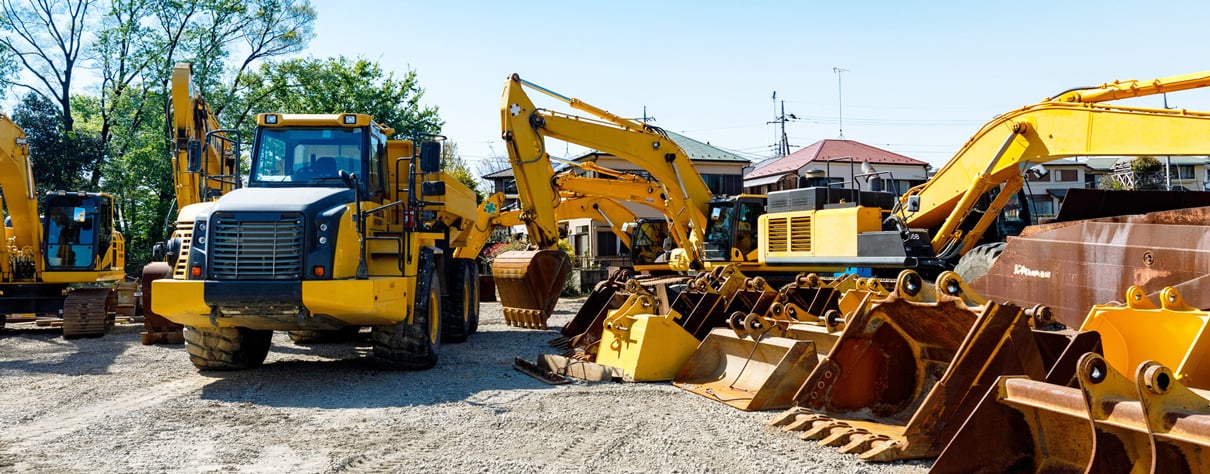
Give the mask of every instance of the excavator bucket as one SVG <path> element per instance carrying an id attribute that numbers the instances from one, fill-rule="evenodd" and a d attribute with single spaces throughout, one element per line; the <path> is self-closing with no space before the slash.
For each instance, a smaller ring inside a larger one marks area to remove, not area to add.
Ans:
<path id="1" fill-rule="evenodd" d="M 936 456 L 998 376 L 1008 374 L 1044 379 L 1046 362 L 1028 325 L 1029 317 L 1020 307 L 990 303 L 980 306 L 968 306 L 961 297 L 947 293 L 961 286 L 937 284 L 935 302 L 920 301 L 927 286 L 910 270 L 901 274 L 894 293 L 847 317 L 846 326 L 827 357 L 822 360 L 794 397 L 797 407 L 780 415 L 769 423 L 787 430 L 804 431 L 803 439 L 819 440 L 821 444 L 840 447 L 842 452 L 859 454 L 863 460 L 885 461 Z"/>
<path id="2" fill-rule="evenodd" d="M 166 262 L 154 262 L 145 266 L 140 280 L 141 284 L 143 319 L 145 331 L 140 334 L 142 345 L 165 344 L 184 344 L 183 326 L 172 322 L 153 311 L 151 302 L 152 296 L 151 285 L 154 280 L 171 277 L 172 269 Z"/>
<path id="3" fill-rule="evenodd" d="M 494 279 L 498 289 L 505 321 L 507 325 L 533 329 L 547 329 L 546 322 L 553 312 L 570 270 L 570 259 L 564 252 L 556 250 L 538 250 L 536 251 L 511 251 L 502 253 L 495 258 L 492 265 Z"/>
<path id="4" fill-rule="evenodd" d="M 676 374 L 672 384 L 678 387 L 745 411 L 784 409 L 792 406 L 794 394 L 817 364 L 818 359 L 813 342 L 771 336 L 759 339 L 751 339 L 738 336 L 732 329 L 716 327 L 702 342 Z"/>
<path id="5" fill-rule="evenodd" d="M 1089 353 L 1079 358 L 1076 387 L 1070 387 L 1019 377 L 1000 377 L 934 464 L 931 472 L 942 473 L 1001 472 L 1130 472 L 1177 473 L 1203 472 L 1210 463 L 1210 400 L 1207 393 L 1186 387 L 1172 371 L 1154 361 L 1144 361 L 1133 371 L 1133 380 L 1122 374 L 1098 354 Z"/>
<path id="6" fill-rule="evenodd" d="M 698 340 L 676 322 L 674 312 L 666 315 L 654 314 L 656 306 L 655 300 L 650 295 L 636 294 L 631 296 L 621 308 L 611 311 L 605 323 L 596 358 L 598 364 L 619 369 L 624 381 L 670 381 L 698 345 Z"/>
<path id="7" fill-rule="evenodd" d="M 634 296 L 621 308 L 610 313 L 606 320 L 596 359 L 596 363 L 621 369 L 624 381 L 672 381 L 680 369 L 711 330 L 729 325 L 729 316 L 738 308 L 772 304 L 772 300 L 776 293 L 763 279 L 749 279 L 733 267 L 728 266 L 715 269 L 689 282 L 686 290 L 678 294 L 668 311 L 660 312 L 655 298 L 649 295 Z"/>
<path id="8" fill-rule="evenodd" d="M 1027 227 L 1020 236 L 1010 238 L 986 275 L 973 279 L 970 284 L 976 292 L 992 300 L 1038 303 L 1051 307 L 1059 321 L 1071 327 L 1080 327 L 1090 307 L 1119 298 L 1130 286 L 1138 286 L 1153 297 L 1165 287 L 1177 287 L 1193 307 L 1210 309 L 1210 278 L 1206 278 L 1206 262 L 1210 255 L 1210 206 L 1144 214 L 1055 223 Z M 1166 193 L 1170 195 L 1181 195 L 1186 193 Z"/>
<path id="9" fill-rule="evenodd" d="M 563 336 L 562 340 L 565 341 L 587 331 L 599 314 L 610 309 L 616 309 L 620 304 L 615 295 L 626 288 L 627 281 L 630 279 L 631 273 L 630 269 L 620 268 L 615 270 L 604 280 L 597 283 L 580 308 L 575 316 L 562 327 L 560 332 Z M 552 340 L 551 345 L 560 348 L 560 343 Z"/>
<path id="10" fill-rule="evenodd" d="M 825 285 L 816 274 L 799 275 L 795 281 L 774 292 L 763 280 L 751 279 L 745 288 L 736 292 L 728 309 L 732 310 L 728 323 L 729 328 L 714 328 L 672 380 L 675 386 L 746 411 L 782 409 L 792 406 L 794 395 L 818 363 L 817 348 L 821 344 L 828 349 L 837 336 L 827 324 L 824 318 L 843 319 L 839 311 L 840 287 L 856 288 L 850 275 Z"/>
<path id="11" fill-rule="evenodd" d="M 616 277 L 625 273 L 616 273 L 608 279 L 599 283 L 573 318 L 561 329 L 562 336 L 549 341 L 550 346 L 564 350 L 564 356 L 587 361 L 595 360 L 598 344 L 601 340 L 605 320 L 611 310 L 620 308 L 630 296 L 639 293 L 653 296 L 657 314 L 667 313 L 671 305 L 672 295 L 676 294 L 674 287 L 684 284 L 690 278 L 683 276 L 645 277 L 625 279 Z"/>
<path id="12" fill-rule="evenodd" d="M 1170 368 L 1182 384 L 1201 389 L 1210 389 L 1210 363 L 1205 363 L 1210 351 L 1210 334 L 1206 333 L 1210 325 L 1210 312 L 1189 306 L 1175 288 L 1167 287 L 1160 292 L 1160 306 L 1149 299 L 1142 288 L 1133 285 L 1126 291 L 1126 304 L 1094 305 L 1080 330 L 1098 332 L 1102 340 L 1104 358 L 1116 370 L 1125 374 L 1146 360 L 1153 360 Z"/>

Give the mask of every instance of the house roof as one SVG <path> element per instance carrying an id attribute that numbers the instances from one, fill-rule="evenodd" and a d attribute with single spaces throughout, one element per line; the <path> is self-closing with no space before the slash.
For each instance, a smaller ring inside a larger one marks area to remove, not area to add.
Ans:
<path id="1" fill-rule="evenodd" d="M 779 159 L 762 164 L 744 177 L 748 179 L 795 173 L 811 162 L 847 162 L 851 161 L 890 164 L 927 166 L 926 162 L 851 140 L 824 139 Z"/>
<path id="2" fill-rule="evenodd" d="M 739 155 L 670 131 L 665 130 L 670 139 L 682 148 L 688 155 L 692 161 L 717 161 L 751 163 L 750 160 Z"/>

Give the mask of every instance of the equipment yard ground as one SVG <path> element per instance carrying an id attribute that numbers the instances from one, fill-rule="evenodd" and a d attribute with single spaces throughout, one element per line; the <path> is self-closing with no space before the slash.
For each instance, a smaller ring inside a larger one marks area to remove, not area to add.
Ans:
<path id="1" fill-rule="evenodd" d="M 21 322 L 0 331 L 0 472 L 489 472 L 831 472 L 874 473 L 925 472 L 929 462 L 871 464 L 764 425 L 778 412 L 745 413 L 681 390 L 668 383 L 546 385 L 511 368 L 514 357 L 551 352 L 546 343 L 576 311 L 584 299 L 561 300 L 547 332 L 506 327 L 499 303 L 482 303 L 480 331 L 463 344 L 443 345 L 436 368 L 417 372 L 375 370 L 363 356 L 370 349 L 365 330 L 360 341 L 299 347 L 280 331 L 263 368 L 232 372 L 194 372 L 182 346 L 144 346 L 138 341 L 142 325 L 121 325 L 104 338 L 64 340 L 59 331 Z"/>

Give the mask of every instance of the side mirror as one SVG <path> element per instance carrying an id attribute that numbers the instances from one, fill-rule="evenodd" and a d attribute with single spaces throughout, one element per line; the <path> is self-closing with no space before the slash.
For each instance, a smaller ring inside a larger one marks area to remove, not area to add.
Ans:
<path id="1" fill-rule="evenodd" d="M 920 198 L 918 195 L 908 196 L 907 209 L 908 212 L 918 212 L 920 209 Z"/>
<path id="2" fill-rule="evenodd" d="M 446 183 L 443 181 L 427 181 L 422 183 L 422 195 L 427 196 L 444 196 L 446 192 Z"/>
<path id="3" fill-rule="evenodd" d="M 187 145 L 187 171 L 195 173 L 202 170 L 203 151 L 201 142 L 196 140 L 190 140 Z"/>
<path id="4" fill-rule="evenodd" d="M 353 190 L 357 190 L 358 188 L 357 176 L 348 172 L 344 170 L 339 170 L 339 176 L 346 187 Z"/>
<path id="5" fill-rule="evenodd" d="M 421 142 L 420 157 L 420 172 L 424 174 L 432 174 L 441 171 L 441 144 L 433 141 Z"/>
<path id="6" fill-rule="evenodd" d="M 166 256 L 166 252 L 165 247 L 163 243 L 157 243 L 153 245 L 151 255 L 152 261 L 159 261 L 163 260 Z"/>

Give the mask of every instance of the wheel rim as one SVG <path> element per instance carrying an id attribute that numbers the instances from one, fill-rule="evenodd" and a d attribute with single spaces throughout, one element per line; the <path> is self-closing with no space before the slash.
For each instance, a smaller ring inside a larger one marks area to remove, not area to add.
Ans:
<path id="1" fill-rule="evenodd" d="M 439 335 L 441 324 L 440 294 L 437 289 L 436 285 L 432 285 L 430 291 L 428 309 L 428 318 L 430 343 L 436 345 L 439 341 Z"/>
<path id="2" fill-rule="evenodd" d="M 463 327 L 466 328 L 469 324 L 473 301 L 472 291 L 474 290 L 469 274 L 464 274 L 463 282 L 462 309 L 462 315 Z"/>

